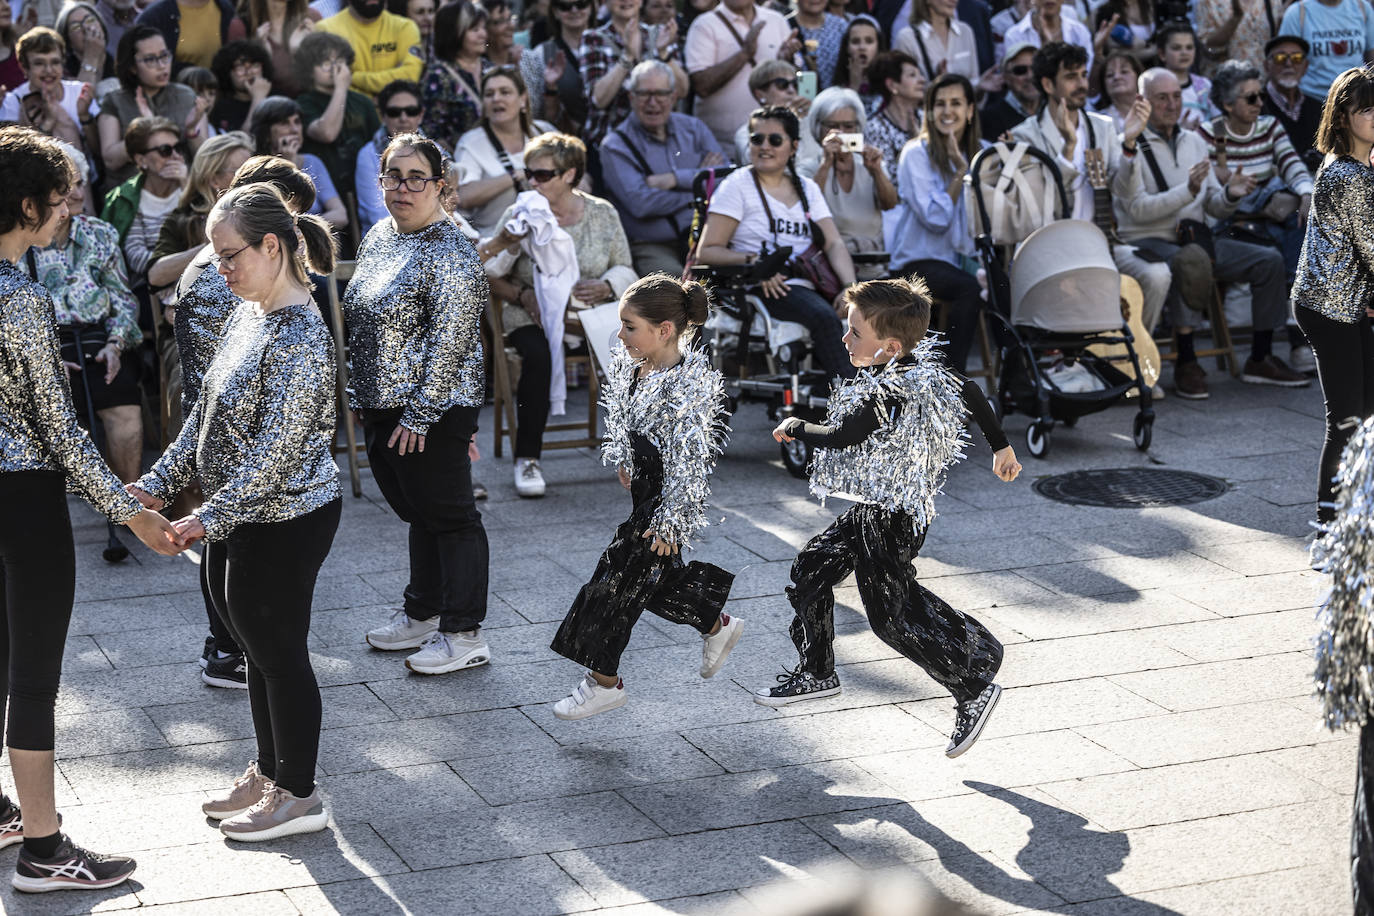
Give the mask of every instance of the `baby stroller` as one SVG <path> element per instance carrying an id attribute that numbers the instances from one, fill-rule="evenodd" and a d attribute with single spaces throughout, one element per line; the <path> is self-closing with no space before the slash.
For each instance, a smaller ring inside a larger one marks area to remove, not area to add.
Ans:
<path id="1" fill-rule="evenodd" d="M 815 423 L 824 418 L 831 379 L 822 371 L 807 369 L 811 347 L 808 330 L 799 323 L 777 320 L 770 314 L 764 300 L 749 292 L 765 279 L 783 270 L 793 251 L 784 246 L 759 258 L 754 265 L 742 266 L 712 266 L 688 263 L 692 277 L 710 286 L 715 307 L 702 333 L 711 352 L 713 366 L 724 373 L 728 410 L 732 415 L 743 401 L 763 402 L 771 419 L 794 415 Z M 734 170 L 728 166 L 700 171 L 693 182 L 693 216 L 688 251 L 694 253 L 704 227 L 711 194 L 720 180 Z M 780 444 L 782 464 L 794 476 L 805 479 L 812 449 L 804 443 L 798 440 Z"/>
<path id="2" fill-rule="evenodd" d="M 1004 416 L 1019 411 L 1033 418 L 1025 433 L 1029 454 L 1041 459 L 1048 454 L 1056 422 L 1072 428 L 1080 417 L 1107 409 L 1135 392 L 1139 402 L 1133 425 L 1133 441 L 1142 452 L 1150 447 L 1154 417 L 1150 391 L 1121 308 L 1121 282 L 1105 232 L 1092 222 L 1058 218 L 1030 232 L 1024 240 L 995 238 L 983 181 L 969 181 L 979 228 L 974 242 L 987 276 L 990 307 L 1004 349 L 997 402 Z M 1052 158 L 1032 146 L 1024 149 L 1052 176 L 1062 215 L 1071 212 L 1061 174 Z M 970 176 L 996 175 L 997 148 L 980 150 L 969 167 Z M 1008 273 L 1003 267 L 1000 246 L 1017 242 Z M 1108 358 L 1094 350 L 1125 352 Z M 1128 363 L 1133 372 L 1128 374 L 1113 363 Z"/>

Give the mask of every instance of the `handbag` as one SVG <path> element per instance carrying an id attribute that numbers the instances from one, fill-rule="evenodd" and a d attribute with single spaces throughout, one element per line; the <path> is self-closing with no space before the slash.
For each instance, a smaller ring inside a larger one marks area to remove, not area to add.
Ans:
<path id="1" fill-rule="evenodd" d="M 824 249 L 816 240 L 823 237 L 823 231 L 810 216 L 809 205 L 804 189 L 799 182 L 798 189 L 812 242 L 807 249 L 787 263 L 794 277 L 808 282 L 814 287 L 815 291 L 829 302 L 833 302 L 843 290 L 844 286 L 829 261 Z M 751 169 L 752 176 L 770 226 L 774 231 L 776 245 L 776 226 L 767 197 L 755 172 Z"/>
<path id="2" fill-rule="evenodd" d="M 995 244 L 1020 244 L 1034 231 L 1055 220 L 1057 203 L 1056 188 L 1046 169 L 1034 158 L 1025 154 L 1029 144 L 1023 140 L 1010 146 L 1000 141 L 992 145 L 996 155 L 989 155 L 980 163 L 977 174 L 970 172 L 964 179 L 970 189 L 976 183 L 981 190 L 990 227 L 990 236 Z M 966 225 L 973 227 L 982 225 L 977 193 L 965 193 L 964 199 L 967 215 Z"/>
<path id="3" fill-rule="evenodd" d="M 1181 219 L 1176 227 L 1177 243 L 1180 247 L 1190 244 L 1195 244 L 1202 248 L 1214 263 L 1216 259 L 1214 237 L 1209 227 L 1200 221 L 1189 219 Z M 1164 176 L 1148 140 L 1142 135 L 1137 139 L 1137 149 L 1143 156 L 1156 184 L 1161 192 L 1168 190 L 1169 186 Z"/>

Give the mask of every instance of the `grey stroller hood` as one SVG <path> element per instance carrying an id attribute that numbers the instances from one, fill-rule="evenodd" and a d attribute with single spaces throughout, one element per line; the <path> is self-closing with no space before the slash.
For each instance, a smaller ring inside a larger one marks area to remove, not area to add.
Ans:
<path id="1" fill-rule="evenodd" d="M 1123 324 L 1120 302 L 1120 276 L 1113 260 L 1107 238 L 1095 224 L 1082 220 L 1058 220 L 1035 230 L 1016 250 L 1010 271 L 1011 323 L 1015 326 L 1031 327 L 1055 333 L 1076 334 L 1120 330 Z"/>

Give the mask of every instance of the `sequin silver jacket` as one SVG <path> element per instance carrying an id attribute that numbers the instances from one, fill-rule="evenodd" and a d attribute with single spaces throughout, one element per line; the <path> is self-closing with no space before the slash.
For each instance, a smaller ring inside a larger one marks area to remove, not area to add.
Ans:
<path id="1" fill-rule="evenodd" d="M 239 299 L 230 290 L 226 281 L 209 258 L 212 252 L 208 245 L 184 271 L 177 288 L 178 294 L 175 310 L 174 332 L 182 370 L 183 384 L 181 400 L 183 416 L 188 416 L 199 395 L 205 373 L 216 354 L 226 323 L 239 304 Z"/>
<path id="2" fill-rule="evenodd" d="M 140 512 L 142 507 L 127 493 L 78 422 L 72 401 L 67 371 L 62 364 L 56 330 L 54 302 L 44 287 L 32 280 L 9 261 L 0 259 L 0 364 L 0 473 L 34 470 L 65 471 L 69 487 L 117 524 L 125 522 Z"/>
<path id="3" fill-rule="evenodd" d="M 330 329 L 310 304 L 292 305 L 263 316 L 247 303 L 238 306 L 227 324 L 219 350 L 205 375 L 203 388 L 177 439 L 136 486 L 159 498 L 170 500 L 198 474 L 207 499 L 196 511 L 210 541 L 224 540 L 239 524 L 283 521 L 302 516 L 340 497 L 338 470 L 330 450 L 336 427 L 334 344 Z"/>
<path id="4" fill-rule="evenodd" d="M 1364 317 L 1366 307 L 1374 303 L 1374 238 L 1368 221 L 1374 214 L 1374 168 L 1343 156 L 1324 164 L 1316 174 L 1311 205 L 1292 295 L 1295 303 L 1336 321 L 1353 324 Z"/>
<path id="5" fill-rule="evenodd" d="M 373 226 L 360 247 L 355 274 L 347 289 L 343 305 L 348 328 L 351 363 L 351 407 L 366 409 L 403 409 L 400 424 L 422 435 L 453 406 L 481 407 L 484 400 L 483 357 L 479 326 L 488 295 L 488 280 L 476 250 L 453 222 L 444 219 L 413 233 L 399 234 L 390 216 Z"/>

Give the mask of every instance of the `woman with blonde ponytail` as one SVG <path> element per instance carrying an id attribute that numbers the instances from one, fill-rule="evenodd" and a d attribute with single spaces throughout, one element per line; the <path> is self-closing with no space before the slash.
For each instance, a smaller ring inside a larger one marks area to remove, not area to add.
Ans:
<path id="1" fill-rule="evenodd" d="M 631 516 L 617 530 L 589 582 L 580 591 L 551 644 L 552 650 L 589 669 L 570 696 L 553 705 L 558 719 L 580 719 L 623 706 L 628 694 L 617 672 L 620 656 L 641 613 L 646 609 L 667 620 L 695 627 L 704 638 L 700 675 L 708 679 L 718 671 L 740 637 L 743 621 L 722 612 L 733 581 L 733 573 L 704 562 L 684 563 L 679 552 L 705 524 L 710 477 L 725 437 L 723 380 L 705 352 L 688 341 L 708 317 L 709 297 L 703 285 L 655 272 L 629 286 L 619 304 L 621 346 L 613 354 L 601 400 L 607 409 L 603 462 L 615 465 L 621 483 L 632 495 Z"/>
<path id="2" fill-rule="evenodd" d="M 258 755 L 232 787 L 201 806 L 228 839 L 259 841 L 324 829 L 328 817 L 314 779 L 321 718 L 320 695 L 306 647 L 315 582 L 340 520 L 341 493 L 330 447 L 336 426 L 333 337 L 314 302 L 308 269 L 325 276 L 333 270 L 337 248 L 329 225 L 319 216 L 293 213 L 275 183 L 259 183 L 236 188 L 215 203 L 206 225 L 218 271 L 240 302 L 224 327 L 223 339 L 204 376 L 201 391 L 174 444 L 129 491 L 147 507 L 161 507 L 197 475 L 206 501 L 174 526 L 186 542 L 207 541 L 203 558 L 211 601 L 247 657 L 247 679 Z"/>

